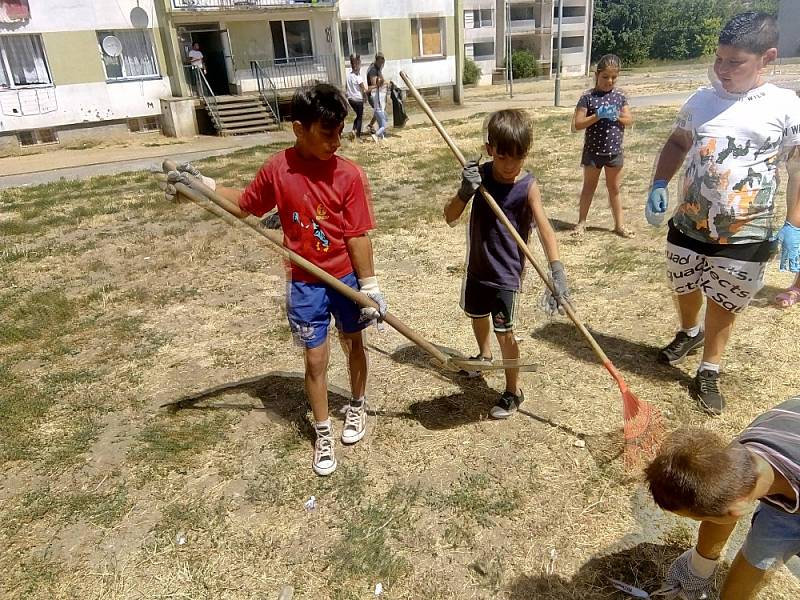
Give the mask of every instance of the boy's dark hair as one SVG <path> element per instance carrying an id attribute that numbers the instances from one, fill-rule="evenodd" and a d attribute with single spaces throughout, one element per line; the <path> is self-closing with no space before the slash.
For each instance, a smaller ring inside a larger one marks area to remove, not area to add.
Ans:
<path id="1" fill-rule="evenodd" d="M 757 474 L 753 457 L 747 449 L 736 441 L 727 446 L 719 435 L 700 428 L 683 428 L 672 433 L 663 444 L 654 460 L 646 467 L 645 472 L 650 491 L 656 503 L 664 510 L 673 511 L 684 510 L 700 517 L 724 516 L 731 504 L 749 494 L 756 484 Z"/>
<path id="2" fill-rule="evenodd" d="M 487 143 L 495 149 L 497 153 L 518 158 L 522 158 L 528 154 L 531 144 L 531 131 L 529 119 L 522 110 L 514 109 L 505 109 L 493 113 L 489 118 L 487 126 Z"/>
<path id="3" fill-rule="evenodd" d="M 769 14 L 761 12 L 749 11 L 734 16 L 726 23 L 719 35 L 719 45 L 726 45 L 760 55 L 772 48 L 776 48 L 779 40 L 779 32 L 777 20 Z"/>
<path id="4" fill-rule="evenodd" d="M 348 113 L 348 105 L 341 91 L 336 87 L 327 83 L 317 83 L 297 88 L 292 99 L 292 119 L 300 122 L 306 129 L 316 122 L 320 122 L 325 128 L 336 128 L 343 124 Z"/>
<path id="5" fill-rule="evenodd" d="M 617 55 L 613 54 L 604 54 L 598 61 L 596 66 L 596 70 L 598 73 L 606 69 L 611 68 L 621 70 L 621 59 Z"/>

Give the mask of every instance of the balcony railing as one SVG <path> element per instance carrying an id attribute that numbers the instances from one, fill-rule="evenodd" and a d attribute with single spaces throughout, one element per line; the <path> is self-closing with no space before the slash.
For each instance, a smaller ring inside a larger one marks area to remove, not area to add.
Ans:
<path id="1" fill-rule="evenodd" d="M 340 78 L 340 63 L 334 55 L 318 55 L 316 56 L 300 57 L 251 61 L 263 76 L 269 79 L 276 88 L 280 90 L 294 89 L 313 81 L 327 82 L 336 85 L 341 85 Z"/>
<path id="2" fill-rule="evenodd" d="M 172 0 L 172 7 L 176 10 L 232 10 L 295 6 L 332 6 L 336 4 L 338 0 Z"/>

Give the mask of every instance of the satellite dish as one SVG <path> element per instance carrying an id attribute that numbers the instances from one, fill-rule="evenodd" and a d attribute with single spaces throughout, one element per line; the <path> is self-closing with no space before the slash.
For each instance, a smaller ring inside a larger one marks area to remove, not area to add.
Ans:
<path id="1" fill-rule="evenodd" d="M 147 28 L 149 24 L 149 18 L 147 13 L 142 7 L 136 6 L 131 10 L 130 15 L 130 19 L 133 27 L 138 28 Z"/>
<path id="2" fill-rule="evenodd" d="M 122 55 L 122 44 L 120 40 L 116 36 L 110 35 L 102 39 L 101 45 L 104 51 L 108 56 L 115 57 Z"/>

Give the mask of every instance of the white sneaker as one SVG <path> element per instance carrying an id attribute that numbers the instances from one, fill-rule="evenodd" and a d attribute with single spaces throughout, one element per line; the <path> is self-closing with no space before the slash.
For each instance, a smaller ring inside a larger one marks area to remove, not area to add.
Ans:
<path id="1" fill-rule="evenodd" d="M 331 429 L 327 428 L 316 428 L 316 437 L 312 467 L 315 472 L 321 476 L 329 475 L 335 471 L 337 464 L 334 453 L 334 441 Z"/>
<path id="2" fill-rule="evenodd" d="M 367 419 L 366 402 L 362 400 L 360 404 L 354 406 L 355 402 L 351 402 L 346 414 L 344 426 L 342 432 L 341 439 L 344 444 L 354 444 L 363 438 L 366 432 Z"/>

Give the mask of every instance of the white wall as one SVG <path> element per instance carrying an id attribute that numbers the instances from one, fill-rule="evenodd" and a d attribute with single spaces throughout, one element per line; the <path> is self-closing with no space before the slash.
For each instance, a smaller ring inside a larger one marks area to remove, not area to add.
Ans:
<path id="1" fill-rule="evenodd" d="M 0 91 L 0 131 L 14 131 L 122 119 L 161 114 L 159 98 L 170 95 L 169 81 L 164 78 L 157 80 L 133 81 L 108 84 L 103 82 L 68 85 L 38 89 Z"/>
<path id="2" fill-rule="evenodd" d="M 445 16 L 453 16 L 454 2 L 449 0 L 339 0 L 339 11 L 341 19 L 349 19 L 366 17 L 373 19 L 396 18 L 407 18 L 417 14 L 435 14 Z"/>
<path id="3" fill-rule="evenodd" d="M 15 25 L 0 29 L 2 33 L 32 33 L 122 28 L 131 28 L 130 10 L 138 5 L 136 0 L 29 0 L 31 19 L 21 26 Z M 159 0 L 139 0 L 139 6 L 146 11 L 149 17 L 148 27 L 152 28 L 156 20 L 154 2 Z"/>
<path id="4" fill-rule="evenodd" d="M 393 80 L 399 87 L 405 88 L 405 85 L 399 75 L 399 70 L 404 70 L 410 77 L 416 87 L 420 88 L 446 86 L 452 86 L 455 82 L 455 56 L 450 56 L 440 60 L 415 62 L 410 59 L 394 60 L 387 60 L 383 69 L 384 78 Z"/>

